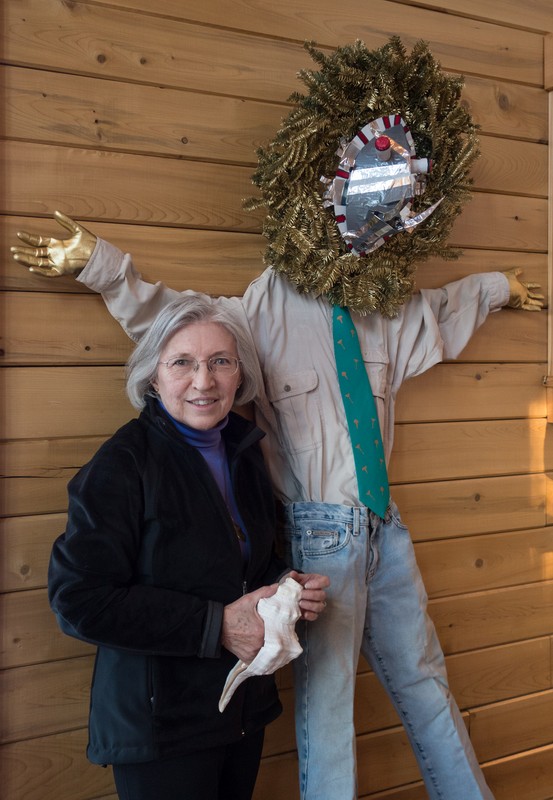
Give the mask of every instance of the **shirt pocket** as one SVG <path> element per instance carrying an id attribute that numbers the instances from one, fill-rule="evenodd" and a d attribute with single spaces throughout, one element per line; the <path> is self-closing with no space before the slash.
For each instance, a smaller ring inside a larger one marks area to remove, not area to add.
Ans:
<path id="1" fill-rule="evenodd" d="M 388 380 L 388 374 L 389 360 L 383 350 L 363 348 L 362 351 L 362 356 L 369 379 L 378 415 L 382 438 L 386 439 L 388 431 L 389 408 L 390 390 Z"/>
<path id="2" fill-rule="evenodd" d="M 362 351 L 362 356 L 368 375 L 370 384 L 374 397 L 378 398 L 384 402 L 387 395 L 388 365 L 389 361 L 385 353 L 381 350 L 364 348 Z"/>
<path id="3" fill-rule="evenodd" d="M 308 369 L 298 373 L 287 373 L 273 374 L 268 387 L 267 396 L 275 412 L 279 431 L 280 441 L 285 450 L 291 453 L 296 453 L 320 447 L 322 442 L 322 422 L 320 408 L 318 387 L 319 383 L 318 375 L 314 369 Z"/>

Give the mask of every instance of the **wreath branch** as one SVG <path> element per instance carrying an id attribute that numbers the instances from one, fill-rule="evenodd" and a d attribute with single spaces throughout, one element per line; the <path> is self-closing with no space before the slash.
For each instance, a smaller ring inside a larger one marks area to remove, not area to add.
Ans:
<path id="1" fill-rule="evenodd" d="M 261 193 L 245 202 L 246 209 L 265 208 L 263 231 L 268 243 L 263 260 L 294 283 L 299 291 L 326 295 L 333 304 L 345 305 L 362 313 L 378 311 L 392 318 L 413 292 L 415 264 L 436 256 L 449 260 L 459 255 L 446 244 L 453 222 L 470 196 L 470 171 L 478 155 L 477 127 L 460 101 L 464 78 L 445 74 L 424 41 L 417 42 L 409 55 L 399 37 L 394 36 L 381 48 L 369 51 L 361 40 L 339 48 L 328 57 L 309 41 L 305 46 L 319 70 L 301 70 L 299 76 L 308 93 L 294 92 L 289 99 L 295 104 L 271 143 L 257 151 L 259 165 L 251 179 Z M 402 232 L 393 236 L 384 246 L 364 256 L 350 253 L 338 230 L 332 210 L 323 207 L 321 177 L 333 178 L 338 162 L 336 152 L 342 140 L 350 140 L 368 121 L 390 114 L 400 114 L 411 130 L 418 158 L 432 158 L 434 167 L 427 179 L 425 194 L 412 200 L 415 214 L 444 197 L 442 204 L 412 233 Z"/>

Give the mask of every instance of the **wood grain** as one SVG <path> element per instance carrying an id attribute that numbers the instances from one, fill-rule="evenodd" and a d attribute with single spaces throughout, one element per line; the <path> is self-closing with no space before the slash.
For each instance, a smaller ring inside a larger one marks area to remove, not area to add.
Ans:
<path id="1" fill-rule="evenodd" d="M 405 5 L 400 9 L 385 0 L 373 0 L 370 15 L 347 15 L 330 0 L 304 2 L 301 7 L 291 0 L 286 0 L 276 6 L 268 0 L 256 0 L 255 14 L 251 14 L 251 5 L 243 0 L 235 0 L 225 6 L 225 25 L 274 37 L 285 37 L 300 41 L 315 39 L 320 45 L 335 46 L 360 38 L 371 48 L 381 46 L 400 26 L 405 43 L 410 44 L 421 38 L 430 42 L 434 54 L 447 68 L 469 73 L 493 74 L 525 83 L 541 84 L 541 65 L 536 44 L 540 37 L 523 31 L 519 22 L 514 31 L 489 23 L 481 23 L 471 19 L 456 18 L 454 26 L 447 15 Z M 185 18 L 216 26 L 221 24 L 220 7 L 215 0 L 187 8 L 184 16 L 180 0 L 164 0 L 156 6 L 156 13 L 169 15 L 176 20 Z M 131 10 L 139 9 L 151 13 L 151 6 L 147 0 L 117 0 L 113 5 Z M 197 45 L 192 54 L 202 64 L 206 63 L 203 50 Z M 106 24 L 124 25 L 124 14 L 114 15 Z M 153 39 L 157 39 L 156 18 L 152 15 Z M 117 54 L 110 51 L 106 54 L 120 67 Z M 95 30 L 97 24 L 94 18 L 85 22 Z M 24 35 L 15 27 L 16 42 Z M 174 40 L 169 39 L 167 50 L 171 53 Z M 228 66 L 232 77 L 233 60 Z M 97 33 L 101 42 L 102 28 Z M 174 69 L 181 67 L 178 59 Z M 47 28 L 46 22 L 42 22 L 41 28 Z M 542 12 L 544 0 L 539 1 Z M 286 84 L 286 71 L 282 79 Z M 48 38 L 55 41 L 51 33 Z M 241 62 L 237 53 L 235 59 Z"/>
<path id="2" fill-rule="evenodd" d="M 86 760 L 85 751 L 87 739 L 86 728 L 75 731 L 46 737 L 35 738 L 5 745 L 0 748 L 0 768 L 3 778 L 3 790 L 9 798 L 31 800 L 58 800 L 63 796 L 76 800 L 91 800 L 113 794 L 113 784 L 111 768 L 105 769 L 91 764 Z"/>
<path id="3" fill-rule="evenodd" d="M 425 582 L 425 586 L 430 597 L 439 597 L 553 579 L 553 558 L 551 550 L 553 528 L 537 528 L 513 532 L 474 536 L 452 540 L 418 543 L 416 549 L 417 560 Z"/>
<path id="4" fill-rule="evenodd" d="M 471 737 L 482 759 L 487 761 L 497 758 L 550 744 L 553 734 L 553 691 L 549 690 L 526 697 L 513 699 L 481 708 L 471 712 L 470 723 Z"/>
<path id="5" fill-rule="evenodd" d="M 550 609 L 553 598 L 553 583 L 545 581 L 537 584 L 531 584 L 460 596 L 432 600 L 429 605 L 429 612 L 434 621 L 444 651 L 448 653 L 463 651 L 487 646 L 507 643 L 551 634 L 553 630 L 553 620 L 551 616 Z"/>
<path id="6" fill-rule="evenodd" d="M 546 524 L 546 503 L 549 482 L 543 474 L 520 475 L 397 485 L 393 486 L 392 494 L 396 501 L 415 541 L 440 539 L 515 529 L 523 529 L 530 525 L 538 527 Z"/>
<path id="7" fill-rule="evenodd" d="M 20 67 L 7 67 L 4 71 L 6 102 L 4 110 L 4 132 L 8 138 L 170 156 L 182 158 L 254 165 L 256 148 L 270 141 L 290 108 L 289 104 L 260 102 L 241 98 L 205 95 L 192 91 L 116 81 L 100 81 L 94 78 L 42 70 L 37 76 L 37 70 Z M 544 91 L 514 84 L 469 76 L 466 80 L 462 100 L 483 133 L 545 144 L 547 138 L 547 97 Z M 493 144 L 484 137 L 482 143 L 488 155 L 493 156 Z M 526 144 L 518 143 L 521 151 Z"/>
<path id="8" fill-rule="evenodd" d="M 353 14 L 329 0 L 227 0 L 222 16 L 220 0 L 192 3 L 179 0 L 19 0 L 5 5 L 2 80 L 5 98 L 0 163 L 4 180 L 0 193 L 1 385 L 0 579 L 1 649 L 0 769 L 3 794 L 11 800 L 116 800 L 110 771 L 90 766 L 85 758 L 87 703 L 93 648 L 61 634 L 46 599 L 47 564 L 52 541 L 65 528 L 66 482 L 120 424 L 134 414 L 124 396 L 122 366 L 132 346 L 99 299 L 71 277 L 47 281 L 13 262 L 8 250 L 20 229 L 60 237 L 52 212 L 58 207 L 133 256 L 145 279 L 220 295 L 241 295 L 263 268 L 262 215 L 245 213 L 241 200 L 250 194 L 256 147 L 273 138 L 292 91 L 302 90 L 298 69 L 314 67 L 302 43 L 314 39 L 325 53 L 360 36 L 371 50 L 398 32 L 408 49 L 421 37 L 450 74 L 466 74 L 462 100 L 479 126 L 482 155 L 474 166 L 472 199 L 455 222 L 450 243 L 465 250 L 457 261 L 434 259 L 417 266 L 417 286 L 432 289 L 471 273 L 524 267 L 523 279 L 540 283 L 548 292 L 548 149 L 552 22 L 550 0 L 533 0 L 523 8 L 514 0 L 379 0 Z M 552 800 L 553 773 L 551 589 L 552 585 L 553 472 L 543 375 L 547 374 L 547 315 L 503 310 L 487 320 L 455 363 L 444 363 L 402 387 L 397 406 L 396 447 L 392 462 L 393 494 L 410 529 L 430 599 L 429 608 L 445 648 L 449 679 L 497 800 Z M 394 709 L 363 658 L 355 682 L 361 797 L 377 800 L 422 800 L 427 796 Z M 268 731 L 255 800 L 298 800 L 297 759 L 294 748 L 292 668 L 278 673 L 285 713 Z"/>
<path id="9" fill-rule="evenodd" d="M 0 519 L 0 592 L 16 591 L 47 586 L 47 571 L 50 553 L 54 539 L 65 530 L 66 514 L 60 513 L 15 517 Z"/>
<path id="10" fill-rule="evenodd" d="M 93 651 L 92 646 L 61 633 L 48 603 L 46 590 L 39 589 L 22 592 L 8 593 L 0 596 L 0 606 L 3 622 L 0 656 L 0 668 L 4 669 L 16 666 L 23 666 L 88 654 Z"/>
<path id="11" fill-rule="evenodd" d="M 422 5 L 427 8 L 431 8 L 437 11 L 466 16 L 477 19 L 500 21 L 515 28 L 520 27 L 522 23 L 525 28 L 544 32 L 553 31 L 553 22 L 549 0 L 535 0 L 524 9 L 524 13 L 522 17 L 520 6 L 517 0 L 487 0 L 486 4 L 477 0 L 424 0 L 424 4 L 416 0 L 403 0 L 407 4 L 415 6 Z"/>
<path id="12" fill-rule="evenodd" d="M 394 449 L 390 464 L 390 477 L 393 482 L 407 482 L 518 474 L 533 472 L 537 473 L 550 469 L 552 460 L 551 445 L 553 433 L 549 428 L 545 419 L 530 420 L 478 421 L 473 422 L 427 423 L 397 426 Z M 510 446 L 505 449 L 504 442 L 509 442 Z"/>

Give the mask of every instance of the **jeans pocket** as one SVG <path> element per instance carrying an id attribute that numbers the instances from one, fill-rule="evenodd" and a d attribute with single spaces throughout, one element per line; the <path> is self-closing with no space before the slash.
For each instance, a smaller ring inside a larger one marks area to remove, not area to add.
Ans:
<path id="1" fill-rule="evenodd" d="M 390 521 L 398 528 L 405 531 L 408 531 L 408 527 L 402 520 L 396 505 L 391 503 L 389 510 L 390 517 Z M 388 522 L 388 519 L 385 521 Z"/>
<path id="2" fill-rule="evenodd" d="M 313 526 L 304 530 L 302 540 L 302 547 L 305 557 L 310 558 L 322 557 L 334 554 L 347 546 L 351 536 L 351 526 L 349 523 L 339 527 L 334 526 Z"/>

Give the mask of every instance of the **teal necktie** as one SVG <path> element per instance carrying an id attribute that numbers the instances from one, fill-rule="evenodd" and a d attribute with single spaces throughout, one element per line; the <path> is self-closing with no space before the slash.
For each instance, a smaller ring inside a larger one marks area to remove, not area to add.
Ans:
<path id="1" fill-rule="evenodd" d="M 360 500 L 380 517 L 384 519 L 389 501 L 389 487 L 382 440 L 375 401 L 362 357 L 357 333 L 348 308 L 333 306 L 333 328 L 335 357 L 339 383 L 348 425 L 355 464 Z"/>

